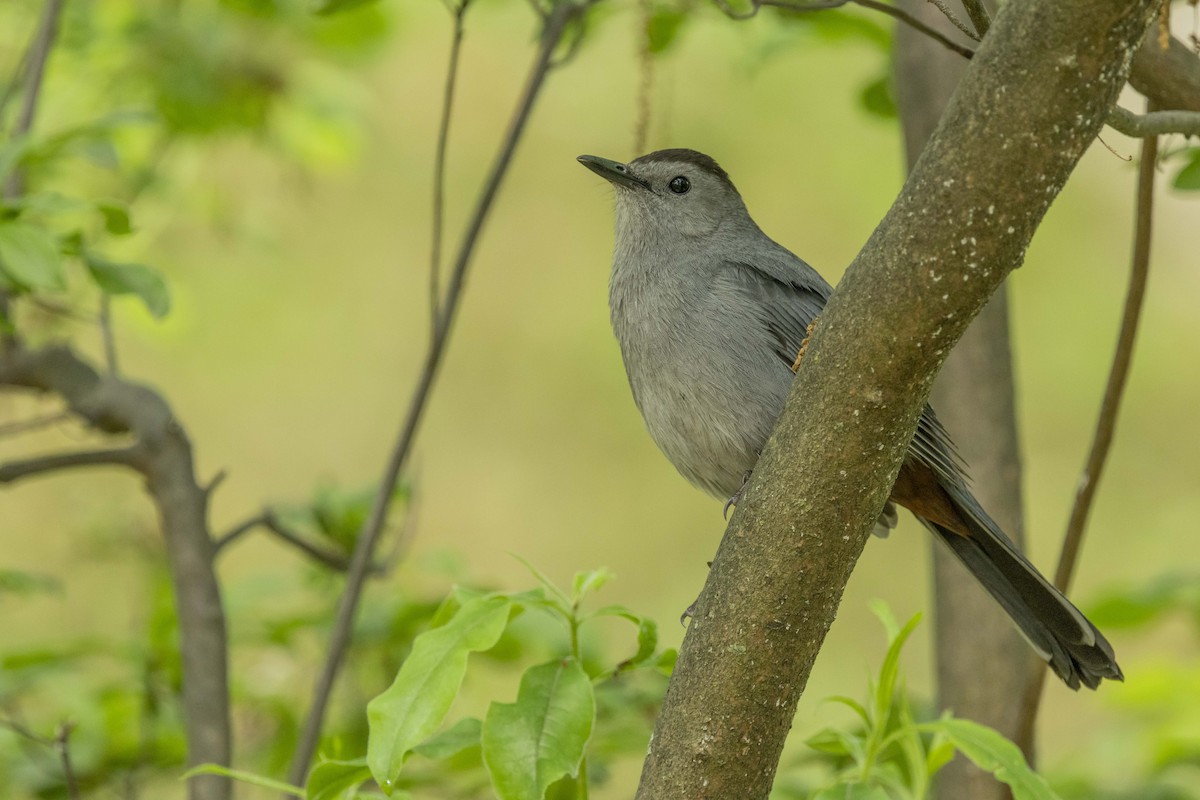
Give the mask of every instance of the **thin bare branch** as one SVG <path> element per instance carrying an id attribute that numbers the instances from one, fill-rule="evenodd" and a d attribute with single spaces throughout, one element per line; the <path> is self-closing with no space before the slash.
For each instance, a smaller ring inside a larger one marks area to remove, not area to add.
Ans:
<path id="1" fill-rule="evenodd" d="M 0 425 L 0 437 L 17 435 L 34 431 L 66 420 L 71 417 L 71 413 L 65 410 L 25 420 L 21 420 Z"/>
<path id="2" fill-rule="evenodd" d="M 980 36 L 956 15 L 954 14 L 952 10 L 945 2 L 945 0 L 927 0 L 939 9 L 946 19 L 958 29 L 974 41 L 980 41 Z"/>
<path id="3" fill-rule="evenodd" d="M 31 45 L 26 62 L 25 92 L 20 110 L 12 132 L 13 137 L 25 135 L 31 130 L 36 113 L 47 60 L 57 34 L 58 24 L 64 0 L 47 0 L 35 37 Z M 24 190 L 24 170 L 14 169 L 8 179 L 4 194 L 8 198 L 18 197 Z"/>
<path id="4" fill-rule="evenodd" d="M 1157 137 L 1151 136 L 1143 140 L 1137 192 L 1136 230 L 1130 278 L 1119 336 L 1091 449 L 1079 483 L 1055 577 L 1055 585 L 1065 592 L 1069 585 L 1077 560 L 1079 548 L 1101 476 L 1110 451 L 1120 407 L 1127 381 L 1147 283 L 1150 260 L 1154 180 L 1157 157 Z"/>
<path id="5" fill-rule="evenodd" d="M 547 18 L 541 34 L 539 51 L 495 161 L 464 234 L 425 360 L 369 516 L 357 541 L 352 555 L 345 588 L 340 599 L 323 666 L 314 686 L 312 702 L 299 739 L 290 773 L 292 781 L 298 784 L 304 781 L 319 740 L 326 708 L 350 639 L 359 601 L 378 541 L 384 528 L 395 487 L 408 458 L 447 345 L 476 245 L 544 80 L 551 66 L 554 52 L 570 22 L 582 12 L 584 5 L 567 0 L 554 6 Z"/>
<path id="6" fill-rule="evenodd" d="M 77 467 L 103 465 L 132 465 L 136 459 L 138 454 L 136 447 L 119 448 L 54 454 L 0 465 L 0 484 L 11 483 L 26 478 L 49 472 Z"/>
<path id="7" fill-rule="evenodd" d="M 1171 134 L 1200 137 L 1200 112 L 1175 110 L 1171 111 L 1156 111 L 1138 115 L 1118 105 L 1113 106 L 1106 124 L 1129 137 L 1140 138 Z"/>
<path id="8" fill-rule="evenodd" d="M 441 302 L 440 272 L 444 219 L 445 160 L 464 29 L 463 20 L 470 0 L 462 0 L 453 10 L 453 31 L 443 95 L 443 101 L 435 154 L 433 185 L 430 275 L 430 308 L 432 329 L 436 334 Z"/>
<path id="9" fill-rule="evenodd" d="M 978 34 L 977 39 L 981 39 L 985 36 L 991 25 L 991 20 L 990 15 L 984 4 L 983 0 L 962 0 L 963 5 L 968 15 Z"/>
<path id="10" fill-rule="evenodd" d="M 72 763 L 69 748 L 69 737 L 75 725 L 68 721 L 61 723 L 53 739 L 43 737 L 35 733 L 23 724 L 9 717 L 0 717 L 0 727 L 7 729 L 29 742 L 52 750 L 58 755 L 62 770 L 67 795 L 70 800 L 79 800 L 82 796 Z"/>
<path id="11" fill-rule="evenodd" d="M 261 528 L 294 547 L 315 561 L 335 571 L 344 572 L 349 568 L 350 562 L 344 555 L 322 548 L 310 542 L 303 536 L 287 527 L 272 510 L 268 509 L 258 515 L 245 521 L 214 541 L 214 552 L 219 553 L 227 546 L 256 528 Z M 379 574 L 383 569 L 378 565 L 372 565 L 370 572 Z"/>
<path id="12" fill-rule="evenodd" d="M 56 35 L 59 18 L 64 0 L 47 0 L 35 35 L 23 60 L 25 89 L 23 100 L 17 119 L 9 138 L 16 138 L 27 134 L 32 126 L 38 103 L 46 63 Z M 12 199 L 24 193 L 25 171 L 19 167 L 12 170 L 4 185 L 2 195 L 4 199 Z M 0 318 L 9 317 L 9 293 L 0 288 Z M 2 340 L 6 343 L 11 342 L 11 335 L 5 334 Z"/>
<path id="13" fill-rule="evenodd" d="M 760 7 L 772 7 L 800 13 L 827 10 L 841 7 L 850 4 L 877 11 L 892 17 L 929 37 L 951 50 L 969 59 L 973 57 L 974 51 L 954 41 L 910 14 L 891 5 L 875 0 L 823 0 L 816 2 L 807 3 L 790 0 L 754 0 L 752 8 L 747 11 L 737 11 L 730 6 L 727 0 L 713 0 L 722 12 L 734 19 L 747 19 L 756 15 Z"/>
<path id="14" fill-rule="evenodd" d="M 1158 150 L 1157 136 L 1143 138 L 1137 186 L 1137 203 L 1133 255 L 1122 321 L 1106 387 L 1089 454 L 1078 484 L 1054 579 L 1055 585 L 1065 593 L 1068 588 L 1075 569 L 1093 502 L 1112 443 L 1121 402 L 1127 381 L 1147 283 L 1150 260 L 1154 182 Z M 1022 745 L 1034 742 L 1036 721 L 1047 671 L 1039 660 L 1022 702 L 1017 743 Z"/>
<path id="15" fill-rule="evenodd" d="M 67 795 L 70 800 L 79 800 L 82 796 L 78 782 L 72 764 L 70 753 L 69 740 L 74 724 L 70 722 L 64 722 L 60 725 L 52 746 L 58 755 L 62 766 Z"/>
<path id="16" fill-rule="evenodd" d="M 116 376 L 118 372 L 118 363 L 111 314 L 111 303 L 110 296 L 102 291 L 100 299 L 98 319 L 105 357 L 106 370 L 109 376 Z"/>
<path id="17" fill-rule="evenodd" d="M 25 77 L 25 66 L 28 61 L 29 49 L 27 48 L 22 54 L 15 67 L 12 75 L 2 95 L 0 95 L 0 130 L 3 126 L 3 117 L 4 113 L 12 99 L 17 93 L 23 84 Z"/>
<path id="18" fill-rule="evenodd" d="M 638 154 L 646 152 L 650 124 L 654 81 L 654 58 L 651 48 L 651 38 L 650 31 L 652 15 L 652 8 L 650 0 L 639 0 L 639 23 L 642 27 L 639 48 L 639 79 L 633 153 Z"/>

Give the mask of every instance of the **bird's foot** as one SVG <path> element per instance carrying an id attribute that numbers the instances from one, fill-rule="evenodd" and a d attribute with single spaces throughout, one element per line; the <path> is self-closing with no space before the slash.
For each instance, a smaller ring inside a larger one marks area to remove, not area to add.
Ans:
<path id="1" fill-rule="evenodd" d="M 794 374 L 798 369 L 800 364 L 805 354 L 814 329 L 815 319 L 809 323 L 806 329 L 806 334 L 801 343 L 796 359 L 790 369 Z"/>
<path id="2" fill-rule="evenodd" d="M 743 473 L 741 487 L 725 502 L 723 509 L 723 518 L 727 521 L 730 508 L 736 506 L 740 500 L 748 484 L 749 479 L 752 473 L 750 470 Z"/>

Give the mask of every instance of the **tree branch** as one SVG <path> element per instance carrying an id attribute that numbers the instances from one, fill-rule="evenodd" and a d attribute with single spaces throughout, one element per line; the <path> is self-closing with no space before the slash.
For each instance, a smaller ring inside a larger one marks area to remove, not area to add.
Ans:
<path id="1" fill-rule="evenodd" d="M 207 494 L 196 482 L 190 441 L 165 400 L 154 389 L 111 376 L 103 376 L 68 348 L 56 345 L 29 351 L 17 340 L 0 352 L 0 386 L 29 388 L 61 396 L 70 411 L 84 419 L 94 430 L 109 434 L 132 434 L 136 443 L 123 451 L 101 451 L 101 455 L 75 454 L 58 458 L 60 467 L 70 465 L 63 461 L 112 463 L 115 458 L 137 470 L 144 478 L 158 511 L 165 542 L 179 622 L 183 676 L 183 702 L 189 766 L 207 762 L 229 765 L 231 748 L 225 621 L 213 563 L 213 548 L 207 520 Z M 219 776 L 199 776 L 188 783 L 190 800 L 227 800 L 232 792 L 229 779 Z M 26 465 L 24 474 L 32 474 L 32 467 Z"/>
<path id="2" fill-rule="evenodd" d="M 33 41 L 26 59 L 26 87 L 21 107 L 12 134 L 13 138 L 25 135 L 31 130 L 37 108 L 47 60 L 57 33 L 58 23 L 64 0 L 47 0 Z M 4 194 L 6 198 L 16 197 L 24 193 L 24 171 L 16 168 L 10 175 L 6 184 Z"/>
<path id="3" fill-rule="evenodd" d="M 989 13 L 982 0 L 962 0 L 963 5 L 980 39 L 987 34 L 991 24 L 991 19 Z"/>
<path id="4" fill-rule="evenodd" d="M 342 554 L 322 548 L 310 542 L 303 536 L 287 527 L 272 510 L 268 509 L 258 515 L 243 522 L 216 540 L 214 544 L 214 550 L 217 555 L 227 546 L 256 528 L 262 528 L 284 542 L 296 548 L 313 560 L 335 571 L 344 572 L 350 567 L 350 560 Z M 372 565 L 370 572 L 380 573 L 384 570 L 378 565 Z"/>
<path id="5" fill-rule="evenodd" d="M 1070 584 L 1082 545 L 1087 522 L 1111 447 L 1121 402 L 1127 382 L 1148 279 L 1150 260 L 1154 183 L 1158 149 L 1157 136 L 1143 138 L 1136 191 L 1137 202 L 1133 253 L 1129 281 L 1121 325 L 1109 375 L 1089 454 L 1079 481 L 1062 546 L 1054 580 L 1056 587 L 1065 592 Z M 1045 678 L 1045 669 L 1039 669 L 1028 686 L 1021 705 L 1020 734 L 1023 740 L 1033 742 Z"/>
<path id="6" fill-rule="evenodd" d="M 773 7 L 799 13 L 812 12 L 837 8 L 851 4 L 883 13 L 919 31 L 945 47 L 958 53 L 969 60 L 975 52 L 961 45 L 908 13 L 893 6 L 876 0 L 819 0 L 815 2 L 807 3 L 796 0 L 753 0 L 752 9 L 748 12 L 738 12 L 729 5 L 728 0 L 714 0 L 722 12 L 734 19 L 747 19 L 755 16 L 761 7 Z"/>
<path id="7" fill-rule="evenodd" d="M 63 0 L 47 0 L 36 32 L 23 61 L 24 67 L 23 74 L 26 85 L 22 104 L 10 138 L 15 139 L 30 133 L 36 112 L 46 63 L 56 35 Z M 24 170 L 18 167 L 13 169 L 4 184 L 2 195 L 4 199 L 10 200 L 24 193 L 25 175 Z M 9 309 L 9 292 L 0 288 L 0 319 L 8 317 Z M 2 337 L 4 345 L 11 341 L 11 335 L 6 334 Z"/>
<path id="8" fill-rule="evenodd" d="M 132 466 L 136 460 L 138 452 L 136 447 L 119 448 L 54 454 L 0 465 L 0 484 L 10 483 L 48 472 L 57 471 L 83 466 L 112 465 Z"/>
<path id="9" fill-rule="evenodd" d="M 1096 135 L 1124 82 L 1128 51 L 1139 41 L 1158 0 L 1031 0 L 1003 5 L 898 199 L 849 268 L 817 324 L 789 399 L 727 529 L 681 649 L 642 775 L 638 798 L 767 798 L 792 717 L 849 575 L 891 490 L 939 365 L 988 298 L 1021 259 L 1047 209 Z M 1057 126 L 1053 148 L 1042 140 Z"/>
<path id="10" fill-rule="evenodd" d="M 1200 58 L 1185 44 L 1172 36 L 1165 50 L 1160 46 L 1157 27 L 1151 26 L 1146 32 L 1140 46 L 1134 56 L 1129 82 L 1139 92 L 1152 101 L 1157 108 L 1167 110 L 1173 109 L 1200 112 Z"/>
<path id="11" fill-rule="evenodd" d="M 17 435 L 33 431 L 70 419 L 70 413 L 66 411 L 60 411 L 54 413 L 23 420 L 0 424 L 0 437 Z"/>
<path id="12" fill-rule="evenodd" d="M 325 710 L 350 639 L 359 600 L 388 511 L 395 486 L 408 457 L 440 366 L 458 308 L 474 250 L 517 145 L 552 62 L 554 52 L 570 22 L 583 12 L 587 3 L 565 0 L 554 6 L 545 20 L 537 56 L 494 163 L 463 237 L 434 333 L 415 389 L 369 516 L 357 541 L 351 559 L 346 586 L 340 599 L 324 663 L 314 686 L 312 702 L 301 733 L 289 775 L 293 783 L 302 785 L 319 741 Z"/>
<path id="13" fill-rule="evenodd" d="M 973 30 L 956 15 L 946 3 L 945 0 L 927 0 L 927 2 L 932 3 L 952 25 L 971 39 L 977 42 L 982 38 Z"/>
<path id="14" fill-rule="evenodd" d="M 441 308 L 440 270 L 444 220 L 444 207 L 445 160 L 464 29 L 463 24 L 465 13 L 470 0 L 461 0 L 453 10 L 453 30 L 448 64 L 443 93 L 443 102 L 435 152 L 433 186 L 430 273 L 430 314 L 433 335 L 435 336 Z"/>
<path id="15" fill-rule="evenodd" d="M 1200 137 L 1200 112 L 1190 111 L 1160 111 L 1148 112 L 1142 115 L 1137 115 L 1118 105 L 1113 105 L 1106 123 L 1116 130 L 1130 137 L 1137 138 L 1153 137 L 1172 133 Z"/>

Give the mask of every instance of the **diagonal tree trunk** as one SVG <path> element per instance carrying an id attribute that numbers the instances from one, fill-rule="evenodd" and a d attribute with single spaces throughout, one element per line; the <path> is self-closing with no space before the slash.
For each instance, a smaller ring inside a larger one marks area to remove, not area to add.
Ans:
<path id="1" fill-rule="evenodd" d="M 950 354 L 933 388 L 933 404 L 970 467 L 976 496 L 1011 537 L 1023 546 L 1021 471 L 1016 422 L 1006 287 L 1002 285 Z M 934 643 L 939 708 L 993 727 L 1012 740 L 1017 734 L 1019 705 L 1029 673 L 1030 656 L 1027 647 L 1005 614 L 951 555 L 935 544 L 933 550 L 935 613 Z M 907 164 L 912 169 L 966 68 L 966 60 L 905 25 L 896 30 L 894 70 L 897 99 L 905 138 Z M 959 756 L 939 774 L 937 792 L 942 799 L 1003 800 L 1012 797 L 1008 787 Z M 927 0 L 901 0 L 897 5 L 950 36 L 970 42 Z M 1025 756 L 1033 761 L 1030 745 Z"/>
<path id="2" fill-rule="evenodd" d="M 852 263 L 819 320 L 783 413 L 734 514 L 697 604 L 648 752 L 637 797 L 643 799 L 767 798 L 792 718 L 849 576 L 892 487 L 930 389 L 944 358 L 1010 271 L 1019 264 L 1045 212 L 1097 134 L 1128 75 L 1129 63 L 1158 0 L 1016 0 L 1005 3 L 895 203 Z M 962 248 L 970 252 L 967 259 L 951 257 Z"/>

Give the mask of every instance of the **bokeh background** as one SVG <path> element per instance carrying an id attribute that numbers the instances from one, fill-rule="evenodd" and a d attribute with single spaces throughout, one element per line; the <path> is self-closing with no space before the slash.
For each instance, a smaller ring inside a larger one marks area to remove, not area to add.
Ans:
<path id="1" fill-rule="evenodd" d="M 305 92 L 278 112 L 267 136 L 228 135 L 200 146 L 182 142 L 166 153 L 162 180 L 133 208 L 137 234 L 120 243 L 123 255 L 161 268 L 173 291 L 174 311 L 159 323 L 131 299 L 114 306 L 122 371 L 162 388 L 193 438 L 201 476 L 229 473 L 212 500 L 214 527 L 222 531 L 267 504 L 300 502 L 322 486 L 370 487 L 382 470 L 427 343 L 432 160 L 451 20 L 441 4 L 388 2 L 305 23 L 311 35 L 355 42 L 330 58 L 298 57 L 280 69 Z M 406 564 L 367 598 L 414 588 L 436 594 L 458 581 L 516 589 L 532 582 L 516 553 L 564 583 L 577 570 L 606 565 L 618 577 L 601 596 L 659 620 L 665 645 L 684 635 L 674 621 L 697 594 L 724 527 L 719 504 L 691 488 L 655 450 L 632 403 L 607 318 L 607 285 L 612 234 L 611 190 L 574 161 L 580 152 L 630 159 L 636 125 L 641 21 L 634 3 L 608 3 L 573 60 L 551 74 L 479 245 L 459 319 L 409 474 L 417 497 Z M 654 61 L 648 148 L 687 146 L 712 154 L 729 170 L 761 227 L 836 282 L 904 181 L 898 124 L 867 110 L 859 95 L 887 70 L 887 53 L 863 36 L 766 18 L 737 23 L 698 5 L 668 51 Z M 1029 534 L 1033 561 L 1050 572 L 1090 437 L 1120 316 L 1131 245 L 1135 144 L 1106 129 L 1050 211 L 1011 287 Z M 1152 274 L 1129 390 L 1072 595 L 1085 608 L 1108 591 L 1152 584 L 1166 574 L 1200 572 L 1195 520 L 1200 519 L 1200 338 L 1198 330 L 1200 196 L 1169 189 L 1170 166 L 1160 175 Z M 155 549 L 153 510 L 137 481 L 118 471 L 92 470 L 33 480 L 0 493 L 0 565 L 57 578 L 57 593 L 0 599 L 5 650 L 32 651 L 69 636 L 121 639 L 145 621 L 144 566 L 113 543 L 134 540 Z M 1041 720 L 1042 763 L 1051 771 L 1092 773 L 1119 785 L 1140 753 L 1130 709 L 1141 697 L 1162 696 L 1159 722 L 1173 714 L 1163 670 L 1199 663 L 1196 634 L 1183 618 L 1173 617 L 1145 632 L 1112 634 L 1128 683 L 1076 695 L 1052 680 Z M 469 11 L 447 172 L 447 254 L 452 254 L 534 53 L 535 23 L 525 3 L 480 0 Z M 907 516 L 891 539 L 868 544 L 795 719 L 797 741 L 838 715 L 818 697 L 860 694 L 885 645 L 867 603 L 882 597 L 901 619 L 930 607 L 928 535 Z M 301 558 L 267 537 L 250 536 L 222 558 L 231 615 L 297 592 Z M 40 125 L 52 129 L 99 110 L 106 87 L 89 85 L 86 65 L 95 52 L 52 60 Z M 81 431 L 65 423 L 35 436 L 0 440 L 0 459 L 87 444 Z M 909 690 L 932 695 L 927 624 L 906 651 Z M 306 685 L 313 667 L 243 662 L 252 679 Z M 36 7 L 25 2 L 5 40 L 4 64 L 14 63 Z M 0 398 L 0 418 L 17 418 L 38 406 L 26 398 Z M 98 356 L 98 335 L 87 326 L 70 329 L 79 347 Z M 599 797 L 628 797 L 635 764 Z M 1174 721 L 1184 741 L 1200 738 L 1200 719 Z"/>

